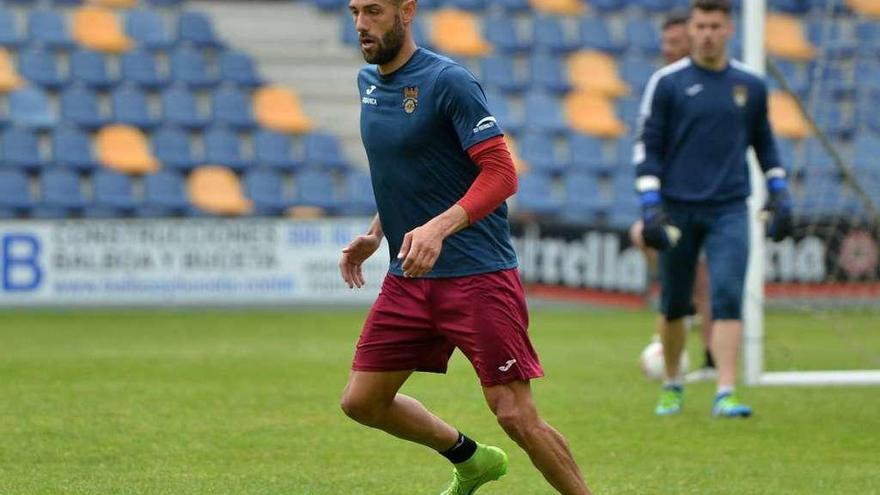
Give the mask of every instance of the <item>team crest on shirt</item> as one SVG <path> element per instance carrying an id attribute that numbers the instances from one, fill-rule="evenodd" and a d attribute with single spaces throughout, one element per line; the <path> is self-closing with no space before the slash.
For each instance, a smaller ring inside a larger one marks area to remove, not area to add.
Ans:
<path id="1" fill-rule="evenodd" d="M 418 103 L 418 94 L 419 92 L 418 87 L 404 87 L 404 97 L 402 105 L 404 110 L 406 114 L 412 114 L 416 110 Z"/>
<path id="2" fill-rule="evenodd" d="M 744 85 L 735 85 L 733 88 L 733 98 L 736 105 L 740 107 L 744 107 L 748 100 L 748 88 Z"/>

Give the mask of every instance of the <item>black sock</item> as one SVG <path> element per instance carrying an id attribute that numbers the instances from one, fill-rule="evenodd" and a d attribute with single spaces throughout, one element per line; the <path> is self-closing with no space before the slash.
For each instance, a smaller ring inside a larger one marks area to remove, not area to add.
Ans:
<path id="1" fill-rule="evenodd" d="M 456 464 L 466 461 L 472 457 L 477 448 L 476 442 L 459 432 L 459 437 L 455 444 L 450 449 L 439 453 L 453 463 Z"/>
<path id="2" fill-rule="evenodd" d="M 705 362 L 704 367 L 709 368 L 715 368 L 715 363 L 711 353 L 709 349 L 705 349 Z"/>

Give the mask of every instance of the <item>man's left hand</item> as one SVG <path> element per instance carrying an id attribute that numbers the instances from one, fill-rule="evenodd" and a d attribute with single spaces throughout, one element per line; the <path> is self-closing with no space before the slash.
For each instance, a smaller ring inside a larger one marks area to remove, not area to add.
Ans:
<path id="1" fill-rule="evenodd" d="M 767 216 L 767 235 L 774 241 L 779 242 L 792 235 L 793 231 L 793 225 L 791 199 L 786 189 L 782 189 L 778 191 L 770 194 L 762 212 Z"/>

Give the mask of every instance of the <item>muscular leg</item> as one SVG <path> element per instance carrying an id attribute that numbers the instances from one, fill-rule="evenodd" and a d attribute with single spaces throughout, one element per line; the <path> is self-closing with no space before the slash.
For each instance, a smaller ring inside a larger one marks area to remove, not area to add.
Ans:
<path id="1" fill-rule="evenodd" d="M 497 418 L 498 422 L 509 436 L 528 454 L 532 462 L 550 484 L 560 493 L 566 495 L 590 495 L 589 491 L 564 437 L 540 417 L 533 401 L 529 381 L 516 381 L 508 384 L 487 387 L 483 389 L 488 405 Z"/>
<path id="2" fill-rule="evenodd" d="M 374 372 L 352 371 L 341 400 L 341 407 L 348 416 L 361 424 L 379 429 L 397 437 L 426 446 L 442 452 L 453 446 L 457 441 L 459 432 L 429 411 L 419 401 L 397 392 L 410 375 L 412 371 L 384 372 Z"/>

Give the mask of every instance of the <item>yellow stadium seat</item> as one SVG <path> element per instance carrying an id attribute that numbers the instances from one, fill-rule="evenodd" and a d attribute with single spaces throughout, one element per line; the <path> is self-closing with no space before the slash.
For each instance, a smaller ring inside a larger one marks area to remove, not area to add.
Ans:
<path id="1" fill-rule="evenodd" d="M 779 91 L 774 91 L 769 95 L 768 104 L 768 109 L 769 119 L 774 132 L 779 136 L 791 139 L 804 139 L 812 134 L 809 124 L 794 99 L 792 95 Z"/>
<path id="2" fill-rule="evenodd" d="M 19 75 L 11 58 L 8 52 L 5 48 L 0 48 L 0 92 L 8 92 L 19 88 L 23 84 L 23 80 Z"/>
<path id="3" fill-rule="evenodd" d="M 480 31 L 476 18 L 470 13 L 453 9 L 444 9 L 435 13 L 432 20 L 432 42 L 442 51 L 450 54 L 468 57 L 478 57 L 486 55 L 491 52 L 491 44 L 484 39 Z"/>
<path id="4" fill-rule="evenodd" d="M 128 9 L 133 8 L 138 5 L 138 0 L 90 0 L 88 3 L 102 7 L 111 8 Z"/>
<path id="5" fill-rule="evenodd" d="M 100 129 L 97 135 L 97 146 L 99 158 L 103 165 L 111 169 L 128 174 L 142 174 L 154 172 L 159 169 L 159 162 L 152 154 L 146 138 L 140 130 L 132 126 L 120 125 L 111 125 Z"/>
<path id="6" fill-rule="evenodd" d="M 617 63 L 611 56 L 601 52 L 589 50 L 582 50 L 572 55 L 568 60 L 569 78 L 572 84 L 578 90 L 593 91 L 612 98 L 620 97 L 629 93 L 629 86 L 619 77 Z"/>
<path id="7" fill-rule="evenodd" d="M 626 126 L 619 120 L 615 114 L 612 100 L 600 94 L 589 91 L 575 91 L 566 96 L 564 104 L 568 122 L 570 127 L 580 132 L 604 138 L 618 138 L 626 132 Z"/>
<path id="8" fill-rule="evenodd" d="M 767 14 L 765 30 L 766 47 L 769 54 L 787 59 L 801 61 L 808 61 L 815 58 L 816 49 L 806 37 L 803 25 L 797 17 L 775 13 Z"/>
<path id="9" fill-rule="evenodd" d="M 132 41 L 124 32 L 119 20 L 113 11 L 98 6 L 87 6 L 76 9 L 73 16 L 73 36 L 80 45 L 93 50 L 112 53 L 121 53 L 129 51 L 133 45 Z"/>
<path id="10" fill-rule="evenodd" d="M 534 9 L 540 12 L 557 15 L 577 15 L 582 13 L 585 11 L 585 7 L 581 0 L 530 0 L 530 3 Z"/>
<path id="11" fill-rule="evenodd" d="M 253 202 L 244 196 L 239 179 L 233 171 L 225 167 L 216 165 L 208 165 L 199 167 L 192 171 L 188 179 L 188 191 L 191 203 L 201 210 L 215 215 L 234 216 L 245 215 L 253 210 Z"/>
<path id="12" fill-rule="evenodd" d="M 880 19 L 880 1 L 876 0 L 848 0 L 849 7 L 858 14 L 876 19 Z"/>
<path id="13" fill-rule="evenodd" d="M 261 126 L 278 132 L 299 134 L 308 132 L 313 129 L 313 124 L 310 118 L 306 116 L 301 106 L 298 96 L 293 92 L 283 87 L 275 85 L 267 85 L 260 88 L 254 93 L 253 104 L 256 119 Z"/>
<path id="14" fill-rule="evenodd" d="M 322 208 L 313 206 L 297 206 L 289 208 L 286 212 L 286 216 L 290 218 L 299 219 L 317 219 L 325 217 L 326 213 Z"/>

